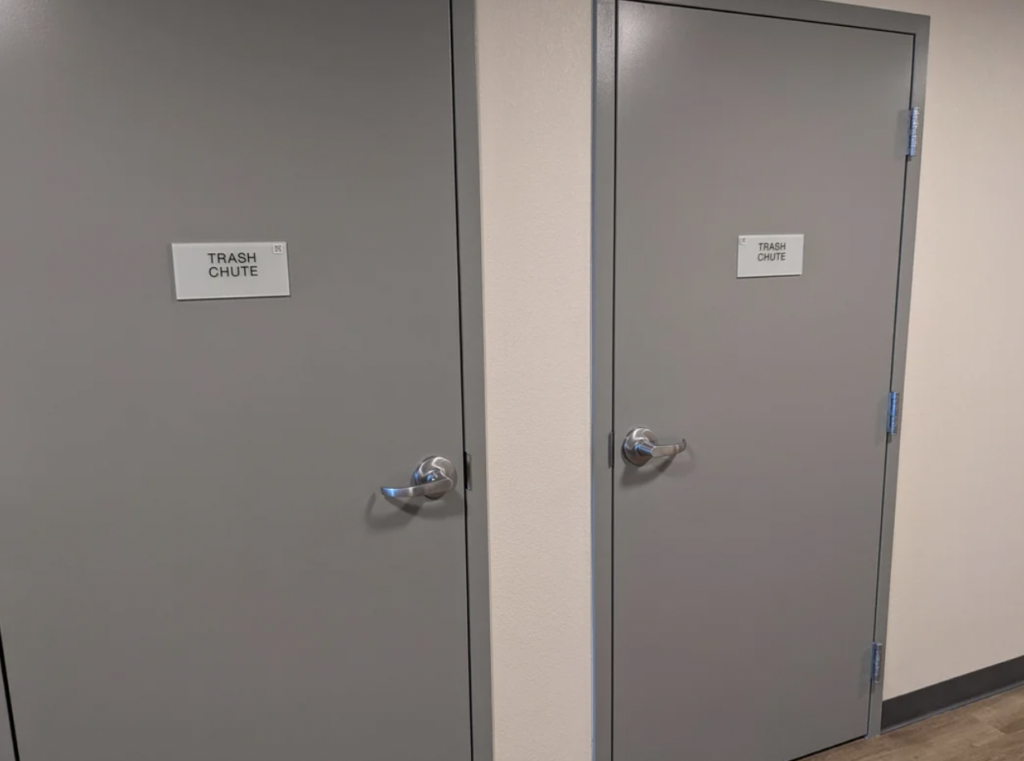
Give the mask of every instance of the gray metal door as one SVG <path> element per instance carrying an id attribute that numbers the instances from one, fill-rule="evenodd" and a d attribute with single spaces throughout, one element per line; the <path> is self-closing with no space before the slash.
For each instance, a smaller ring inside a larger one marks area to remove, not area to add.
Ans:
<path id="1" fill-rule="evenodd" d="M 618 444 L 633 427 L 648 426 L 662 444 L 687 440 L 686 451 L 636 467 L 617 455 L 614 468 L 613 744 L 616 760 L 629 761 L 694 758 L 704 761 L 786 761 L 866 734 L 886 443 L 885 421 L 892 360 L 907 132 L 900 130 L 910 98 L 913 37 L 904 34 L 627 1 L 620 4 L 618 60 L 614 422 Z M 802 276 L 737 278 L 740 236 L 805 235 Z"/>
<path id="2" fill-rule="evenodd" d="M 466 555 L 450 20 L 447 0 L 388 3 L 254 0 L 55 0 L 22 3 L 4 25 L 0 82 L 0 178 L 0 339 L 4 368 L 0 382 L 0 613 L 21 761 L 456 760 L 470 758 Z M 201 241 L 287 241 L 292 291 L 288 298 L 175 301 L 168 244 Z M 449 457 L 461 471 L 454 490 L 427 504 L 384 498 L 380 487 L 408 485 L 413 468 L 430 454 Z"/>
<path id="3" fill-rule="evenodd" d="M 0 761 L 15 761 L 15 757 L 12 737 L 8 717 L 4 711 L 0 711 Z M 2 703 L 0 707 L 6 709 L 6 703 Z"/>

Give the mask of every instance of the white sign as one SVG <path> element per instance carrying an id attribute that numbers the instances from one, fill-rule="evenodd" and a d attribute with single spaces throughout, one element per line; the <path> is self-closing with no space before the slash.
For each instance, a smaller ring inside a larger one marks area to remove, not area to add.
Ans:
<path id="1" fill-rule="evenodd" d="M 737 274 L 737 278 L 787 276 L 797 276 L 803 273 L 804 235 L 748 235 L 739 237 Z"/>
<path id="2" fill-rule="evenodd" d="M 287 246 L 285 242 L 257 242 L 253 243 L 181 243 L 171 244 L 177 300 L 245 298 L 289 296 L 290 292 Z"/>

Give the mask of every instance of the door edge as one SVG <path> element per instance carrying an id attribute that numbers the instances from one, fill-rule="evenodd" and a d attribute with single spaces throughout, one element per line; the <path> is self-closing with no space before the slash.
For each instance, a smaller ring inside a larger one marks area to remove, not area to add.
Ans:
<path id="1" fill-rule="evenodd" d="M 482 242 L 481 229 L 475 0 L 449 0 L 455 169 L 462 389 L 462 411 L 464 462 L 472 461 L 472 472 L 465 477 L 467 605 L 469 654 L 470 704 L 469 724 L 472 761 L 493 761 L 493 734 L 487 492 L 483 322 Z"/>
<path id="2" fill-rule="evenodd" d="M 920 118 L 915 156 L 908 156 L 904 184 L 902 228 L 894 322 L 893 353 L 891 368 L 890 392 L 898 394 L 898 400 L 904 399 L 911 293 L 920 188 L 921 164 L 920 142 L 923 133 L 927 62 L 930 26 L 930 18 L 921 16 L 909 16 L 907 24 L 913 26 L 914 45 L 909 109 L 919 109 Z M 874 632 L 874 641 L 883 644 L 887 642 L 894 528 L 901 433 L 898 423 L 899 406 L 894 406 L 893 419 L 886 449 L 879 551 Z M 867 736 L 873 737 L 881 734 L 885 669 L 881 670 L 871 686 Z"/>

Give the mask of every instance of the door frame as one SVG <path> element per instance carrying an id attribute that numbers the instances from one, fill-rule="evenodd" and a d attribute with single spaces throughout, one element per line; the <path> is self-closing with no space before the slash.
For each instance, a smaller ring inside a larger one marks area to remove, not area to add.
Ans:
<path id="1" fill-rule="evenodd" d="M 481 226 L 475 0 L 449 0 L 453 111 L 461 352 L 465 507 L 470 703 L 469 729 L 472 761 L 493 761 L 493 729 L 488 534 L 488 517 L 484 369 L 482 243 Z"/>
<path id="2" fill-rule="evenodd" d="M 594 739 L 596 761 L 612 761 L 613 681 L 613 579 L 614 559 L 613 468 L 619 442 L 614 431 L 614 370 L 617 53 L 619 0 L 594 0 L 594 60 L 592 234 L 592 447 L 594 658 Z M 924 124 L 925 81 L 930 19 L 926 16 L 813 0 L 655 0 L 659 4 L 907 34 L 914 38 L 912 81 L 907 118 L 911 108 L 921 109 L 919 136 Z M 911 286 L 921 169 L 919 138 L 917 155 L 906 162 L 890 388 L 903 398 Z M 900 434 L 887 437 L 880 532 L 874 631 L 875 642 L 886 643 Z M 873 737 L 881 732 L 884 668 L 880 680 L 871 686 L 865 734 Z"/>

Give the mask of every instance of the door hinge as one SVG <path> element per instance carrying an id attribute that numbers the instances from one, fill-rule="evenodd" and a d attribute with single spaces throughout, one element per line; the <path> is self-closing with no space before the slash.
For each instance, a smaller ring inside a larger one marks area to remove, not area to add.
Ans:
<path id="1" fill-rule="evenodd" d="M 886 432 L 890 435 L 896 434 L 898 427 L 898 423 L 900 408 L 900 396 L 899 392 L 890 392 L 887 416 Z"/>
<path id="2" fill-rule="evenodd" d="M 913 107 L 909 113 L 909 130 L 907 150 L 907 157 L 913 157 L 917 155 L 919 148 L 920 120 L 920 107 Z"/>
<path id="3" fill-rule="evenodd" d="M 872 642 L 871 684 L 876 685 L 880 684 L 884 665 L 884 644 L 877 642 Z"/>
<path id="4" fill-rule="evenodd" d="M 614 431 L 610 431 L 608 435 L 608 467 L 614 469 L 615 463 Z"/>
<path id="5" fill-rule="evenodd" d="M 472 491 L 472 458 L 470 454 L 464 451 L 464 483 L 466 491 Z"/>

